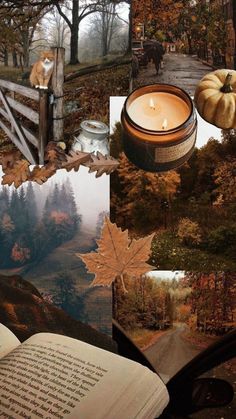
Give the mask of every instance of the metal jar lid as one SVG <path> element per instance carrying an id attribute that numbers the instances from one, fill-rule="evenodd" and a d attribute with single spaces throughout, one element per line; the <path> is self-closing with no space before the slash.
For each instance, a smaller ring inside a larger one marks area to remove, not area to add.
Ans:
<path id="1" fill-rule="evenodd" d="M 109 129 L 106 124 L 105 124 L 102 122 L 94 120 L 85 120 L 80 125 L 82 129 L 83 130 L 87 133 L 100 137 L 104 137 L 108 135 Z"/>

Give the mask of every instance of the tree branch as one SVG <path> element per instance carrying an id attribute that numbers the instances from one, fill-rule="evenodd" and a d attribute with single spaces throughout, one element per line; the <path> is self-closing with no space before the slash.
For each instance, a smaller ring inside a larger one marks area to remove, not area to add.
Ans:
<path id="1" fill-rule="evenodd" d="M 59 13 L 63 18 L 69 27 L 71 30 L 72 28 L 72 24 L 68 18 L 62 10 L 59 4 L 58 3 L 54 3 Z"/>

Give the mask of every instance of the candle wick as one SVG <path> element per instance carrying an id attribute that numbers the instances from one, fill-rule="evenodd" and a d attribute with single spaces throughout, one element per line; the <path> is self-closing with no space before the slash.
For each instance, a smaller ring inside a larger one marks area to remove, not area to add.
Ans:
<path id="1" fill-rule="evenodd" d="M 167 119 L 164 119 L 162 126 L 162 130 L 166 130 L 168 125 Z"/>
<path id="2" fill-rule="evenodd" d="M 149 104 L 149 105 L 152 110 L 155 110 L 156 109 L 155 106 L 154 102 L 151 98 Z"/>

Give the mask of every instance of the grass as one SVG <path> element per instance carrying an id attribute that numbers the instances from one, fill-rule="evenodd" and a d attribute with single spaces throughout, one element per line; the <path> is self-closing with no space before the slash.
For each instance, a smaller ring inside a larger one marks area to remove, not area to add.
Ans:
<path id="1" fill-rule="evenodd" d="M 96 58 L 95 60 L 81 63 L 75 65 L 67 64 L 65 66 L 64 70 L 65 74 L 68 74 L 90 66 L 104 64 L 104 63 L 108 63 L 116 59 L 120 59 L 122 61 L 123 56 L 121 55 L 114 55 L 110 54 L 109 56 Z M 0 65 L 0 78 L 18 82 L 19 83 L 23 82 L 22 81 L 21 77 L 22 73 L 22 69 L 20 68 L 16 68 L 9 66 L 7 67 L 3 65 Z M 24 68 L 23 72 L 25 72 L 30 71 L 30 67 L 28 68 Z"/>
<path id="2" fill-rule="evenodd" d="M 130 337 L 134 342 L 141 350 L 145 350 L 148 347 L 155 343 L 157 339 L 165 333 L 168 331 L 155 331 L 147 329 L 141 328 L 136 328 L 138 329 L 130 330 L 127 332 Z"/>
<path id="3" fill-rule="evenodd" d="M 20 68 L 16 68 L 10 67 L 0 66 L 0 78 L 5 79 L 12 81 L 17 81 L 19 82 L 20 77 L 22 73 L 21 69 Z M 27 71 L 26 69 L 25 71 Z"/>
<path id="4" fill-rule="evenodd" d="M 124 56 L 113 55 L 109 55 L 105 57 L 100 57 L 95 59 L 95 60 L 77 64 L 77 65 L 66 64 L 65 67 L 65 74 L 69 74 L 69 73 L 78 71 L 79 70 L 90 66 L 103 64 L 105 63 L 109 63 L 109 62 L 120 58 L 121 62 L 123 57 Z"/>
<path id="5" fill-rule="evenodd" d="M 190 343 L 196 346 L 200 349 L 202 350 L 206 348 L 213 343 L 219 339 L 219 337 L 212 335 L 205 335 L 197 331 L 189 330 L 183 335 L 183 338 L 189 342 Z"/>
<path id="6" fill-rule="evenodd" d="M 150 259 L 150 263 L 160 270 L 184 270 L 189 271 L 193 270 L 198 271 L 206 271 L 204 272 L 229 270 L 234 271 L 236 270 L 236 261 L 222 254 L 215 254 L 199 248 L 195 247 L 190 248 L 182 244 L 178 238 L 168 230 L 157 232 L 152 245 L 152 254 Z"/>

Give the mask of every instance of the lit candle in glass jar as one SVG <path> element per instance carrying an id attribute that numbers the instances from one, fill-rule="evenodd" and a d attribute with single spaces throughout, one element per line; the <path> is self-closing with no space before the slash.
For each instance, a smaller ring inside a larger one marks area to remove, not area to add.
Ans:
<path id="1" fill-rule="evenodd" d="M 127 110 L 129 117 L 138 125 L 146 129 L 157 131 L 168 128 L 162 121 L 169 120 L 168 129 L 176 128 L 186 121 L 190 114 L 190 109 L 186 102 L 177 96 L 169 93 L 161 92 L 155 92 L 151 93 L 148 93 L 138 97 L 132 101 Z M 163 128 L 163 126 L 167 127 Z"/>
<path id="2" fill-rule="evenodd" d="M 121 114 L 122 134 L 125 154 L 135 165 L 145 170 L 154 172 L 170 170 L 179 166 L 185 162 L 192 154 L 196 140 L 197 124 L 196 115 L 192 101 L 189 95 L 183 90 L 175 86 L 164 84 L 155 84 L 141 87 L 132 92 L 126 100 Z"/>

